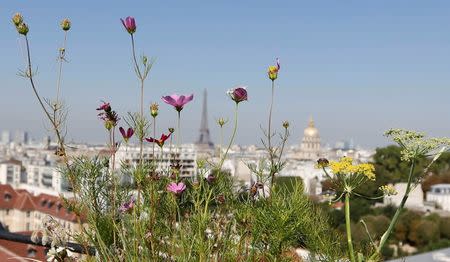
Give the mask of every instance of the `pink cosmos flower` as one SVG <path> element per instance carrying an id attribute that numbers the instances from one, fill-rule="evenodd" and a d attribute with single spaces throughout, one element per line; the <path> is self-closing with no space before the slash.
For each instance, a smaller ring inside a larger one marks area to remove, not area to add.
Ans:
<path id="1" fill-rule="evenodd" d="M 162 148 L 163 147 L 166 140 L 170 137 L 172 133 L 169 133 L 169 135 L 162 134 L 160 139 L 152 138 L 153 137 L 147 138 L 145 138 L 147 142 L 154 143 L 155 143 L 160 147 Z"/>
<path id="2" fill-rule="evenodd" d="M 136 25 L 134 17 L 131 17 L 129 16 L 124 19 L 120 19 L 123 25 L 129 34 L 131 34 L 135 33 L 136 29 Z"/>
<path id="3" fill-rule="evenodd" d="M 186 185 L 182 182 L 177 183 L 173 182 L 167 186 L 167 190 L 170 192 L 175 193 L 173 194 L 179 195 L 186 189 Z"/>
<path id="4" fill-rule="evenodd" d="M 128 143 L 128 140 L 133 136 L 134 132 L 134 131 L 131 127 L 126 130 L 128 131 L 125 131 L 123 127 L 120 127 L 119 130 L 125 142 Z"/>
<path id="5" fill-rule="evenodd" d="M 174 95 L 167 96 L 163 96 L 162 99 L 164 102 L 170 105 L 171 105 L 179 112 L 183 109 L 184 105 L 193 100 L 193 94 L 189 95 L 189 96 L 173 94 Z"/>
<path id="6" fill-rule="evenodd" d="M 248 100 L 248 97 L 246 87 L 240 86 L 242 87 L 236 87 L 232 89 L 228 90 L 227 94 L 231 97 L 231 99 L 237 103 Z"/>

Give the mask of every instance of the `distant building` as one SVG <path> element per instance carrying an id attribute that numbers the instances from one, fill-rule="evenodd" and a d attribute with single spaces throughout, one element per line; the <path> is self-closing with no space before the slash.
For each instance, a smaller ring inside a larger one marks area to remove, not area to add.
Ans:
<path id="1" fill-rule="evenodd" d="M 299 151 L 297 154 L 297 158 L 301 160 L 309 160 L 316 161 L 321 155 L 321 141 L 318 129 L 315 126 L 314 121 L 311 116 L 307 128 L 304 129 L 304 135 L 301 142 Z"/>
<path id="2" fill-rule="evenodd" d="M 450 184 L 438 184 L 431 186 L 430 192 L 429 190 L 426 195 L 426 200 L 430 202 L 434 202 L 437 206 L 437 208 L 442 209 L 446 211 L 450 211 Z"/>
<path id="3" fill-rule="evenodd" d="M 9 131 L 8 130 L 4 130 L 3 132 L 2 130 L 1 137 L 1 144 L 7 145 L 8 144 L 11 142 L 11 135 Z"/>
<path id="4" fill-rule="evenodd" d="M 409 194 L 408 200 L 406 201 L 405 206 L 406 208 L 423 210 L 424 206 L 424 197 L 421 185 L 419 183 Z M 407 183 L 398 183 L 394 185 L 393 185 L 395 189 L 398 193 L 395 195 L 389 196 L 385 196 L 383 201 L 385 205 L 393 205 L 397 207 L 399 206 L 406 191 Z"/>
<path id="5" fill-rule="evenodd" d="M 29 140 L 29 136 L 28 132 L 19 130 L 15 132 L 14 141 L 15 143 L 24 145 L 28 144 Z"/>
<path id="6" fill-rule="evenodd" d="M 44 194 L 40 194 L 36 196 L 25 190 L 16 190 L 10 185 L 4 185 L 0 184 L 0 221 L 5 229 L 12 232 L 34 231 L 42 228 L 42 221 L 48 216 L 50 216 L 58 222 L 64 229 L 76 231 L 80 229 L 76 215 L 72 212 L 63 207 L 63 203 L 59 197 Z"/>
<path id="7" fill-rule="evenodd" d="M 178 163 L 181 167 L 180 173 L 182 177 L 193 177 L 196 173 L 196 167 L 197 153 L 195 145 L 191 144 L 186 144 L 181 147 L 180 153 L 175 152 L 177 147 L 168 145 L 163 147 L 163 152 L 159 147 L 155 147 L 155 152 L 154 156 L 152 147 L 145 147 L 143 150 L 143 160 L 147 162 L 151 161 L 155 159 L 157 167 L 157 171 L 166 171 L 170 170 L 170 165 Z M 135 146 L 123 146 L 117 151 L 115 159 L 117 164 L 124 163 L 132 165 L 137 165 L 140 160 L 140 148 Z"/>

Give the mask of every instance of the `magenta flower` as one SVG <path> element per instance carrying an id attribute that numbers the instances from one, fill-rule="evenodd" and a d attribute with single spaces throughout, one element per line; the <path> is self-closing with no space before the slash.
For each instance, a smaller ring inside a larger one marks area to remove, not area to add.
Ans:
<path id="1" fill-rule="evenodd" d="M 134 132 L 134 131 L 131 127 L 126 130 L 128 131 L 125 131 L 123 127 L 120 127 L 119 130 L 126 144 L 127 142 L 128 144 L 128 140 L 133 136 Z"/>
<path id="2" fill-rule="evenodd" d="M 152 138 L 153 137 L 147 138 L 145 138 L 146 141 L 151 143 L 155 143 L 160 147 L 162 148 L 163 147 L 166 140 L 170 137 L 172 133 L 169 133 L 169 135 L 162 134 L 160 139 Z"/>
<path id="3" fill-rule="evenodd" d="M 119 211 L 122 213 L 130 212 L 134 207 L 136 200 L 133 196 L 132 196 L 129 201 L 124 203 L 119 207 Z"/>
<path id="4" fill-rule="evenodd" d="M 248 97 L 246 87 L 235 87 L 235 88 L 228 90 L 227 94 L 231 97 L 231 99 L 237 103 L 248 100 Z"/>
<path id="5" fill-rule="evenodd" d="M 103 104 L 95 110 L 100 111 L 101 111 L 98 115 L 99 118 L 104 121 L 105 127 L 108 130 L 110 130 L 117 125 L 117 123 L 120 119 L 118 115 L 115 111 L 113 111 L 110 105 L 110 103 L 103 102 Z"/>
<path id="6" fill-rule="evenodd" d="M 179 195 L 186 189 L 186 185 L 182 182 L 178 183 L 172 182 L 167 186 L 167 190 L 170 192 L 175 193 L 173 194 Z"/>
<path id="7" fill-rule="evenodd" d="M 127 31 L 128 33 L 132 35 L 136 30 L 136 26 L 134 17 L 131 17 L 129 16 L 124 19 L 120 19 L 123 25 Z"/>
<path id="8" fill-rule="evenodd" d="M 180 112 L 183 109 L 184 105 L 193 100 L 193 94 L 189 95 L 189 96 L 173 94 L 174 95 L 167 96 L 163 96 L 162 99 L 164 102 L 174 107 L 176 111 Z"/>

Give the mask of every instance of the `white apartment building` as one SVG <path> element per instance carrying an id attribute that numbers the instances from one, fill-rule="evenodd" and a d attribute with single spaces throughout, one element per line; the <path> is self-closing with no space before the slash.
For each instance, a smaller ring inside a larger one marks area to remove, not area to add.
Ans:
<path id="1" fill-rule="evenodd" d="M 153 155 L 153 147 L 147 146 L 143 148 L 143 160 L 148 162 L 153 160 L 155 158 L 157 165 L 157 170 L 162 172 L 170 170 L 170 166 L 178 161 L 181 166 L 180 175 L 183 177 L 192 177 L 196 174 L 197 166 L 196 162 L 198 157 L 196 147 L 194 144 L 183 144 L 180 151 L 179 154 L 175 146 L 170 147 L 169 145 L 164 146 L 162 151 L 158 146 L 155 146 L 154 157 Z M 122 146 L 117 152 L 115 158 L 116 166 L 125 163 L 135 165 L 140 162 L 140 148 L 137 146 Z"/>
<path id="2" fill-rule="evenodd" d="M 35 195 L 42 194 L 54 195 L 56 196 L 60 194 L 67 195 L 69 194 L 68 189 L 68 184 L 67 182 L 58 171 L 55 163 L 44 161 L 33 161 L 35 162 L 28 161 L 24 163 L 11 157 L 10 159 L 0 162 L 0 184 L 7 184 L 16 189 L 24 189 Z"/>
<path id="3" fill-rule="evenodd" d="M 446 211 L 450 211 L 450 184 L 437 184 L 432 186 L 431 187 L 430 191 L 427 192 L 426 196 L 426 200 L 430 202 L 433 202 L 438 206 L 436 207 Z"/>

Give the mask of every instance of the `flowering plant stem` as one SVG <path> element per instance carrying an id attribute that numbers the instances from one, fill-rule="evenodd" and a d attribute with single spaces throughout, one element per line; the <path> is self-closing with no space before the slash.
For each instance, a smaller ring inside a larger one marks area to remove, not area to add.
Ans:
<path id="1" fill-rule="evenodd" d="M 236 103 L 235 110 L 235 117 L 233 132 L 230 140 L 226 150 L 223 155 L 220 161 L 218 168 L 218 170 L 221 170 L 222 167 L 229 150 L 231 146 L 234 141 L 237 129 L 238 123 L 238 103 Z"/>
<path id="2" fill-rule="evenodd" d="M 274 154 L 271 142 L 272 135 L 271 131 L 272 117 L 273 106 L 274 96 L 274 80 L 272 80 L 271 95 L 271 100 L 269 112 L 268 129 L 267 134 L 268 142 L 268 146 L 270 165 L 270 177 L 271 181 L 270 186 L 270 190 L 271 190 L 273 186 L 275 173 L 274 160 Z"/>
<path id="3" fill-rule="evenodd" d="M 153 164 L 154 166 L 156 162 L 155 151 L 155 143 L 153 143 L 152 148 L 152 152 Z M 153 134 L 156 139 L 157 134 L 156 136 L 156 117 L 153 117 Z M 156 166 L 155 169 L 156 171 Z"/>
<path id="4" fill-rule="evenodd" d="M 67 39 L 67 31 L 65 31 L 64 35 L 64 39 L 62 49 L 61 47 L 60 52 L 58 57 L 59 65 L 59 69 L 57 81 L 56 94 L 56 105 L 58 105 L 59 104 L 60 90 L 62 75 L 63 62 L 65 61 L 64 54 L 65 56 L 65 50 Z"/>
<path id="5" fill-rule="evenodd" d="M 60 123 L 56 122 L 56 119 L 53 119 L 48 111 L 45 106 L 37 90 L 34 82 L 32 70 L 31 55 L 28 37 L 25 35 L 26 48 L 27 54 L 27 68 L 25 73 L 25 77 L 29 79 L 32 89 L 44 113 L 49 120 L 51 124 L 56 135 L 59 149 L 59 153 L 62 158 L 67 170 L 70 184 L 73 191 L 73 197 L 75 202 L 77 202 L 79 189 L 75 181 L 74 173 L 70 164 L 69 163 L 69 159 L 66 153 L 64 141 L 60 128 Z M 81 229 L 85 232 L 85 228 L 82 224 L 80 215 L 77 211 L 76 218 L 78 223 Z M 88 245 L 83 241 L 82 245 L 86 248 Z"/>
<path id="6" fill-rule="evenodd" d="M 180 140 L 181 132 L 180 128 L 181 126 L 181 111 L 177 111 L 178 115 L 177 122 L 177 150 L 178 158 L 181 153 L 181 138 Z"/>
<path id="7" fill-rule="evenodd" d="M 348 248 L 350 259 L 351 262 L 355 262 L 356 261 L 355 258 L 353 245 L 352 241 L 351 230 L 350 209 L 350 194 L 351 193 L 347 192 L 345 194 L 345 212 L 346 230 L 347 238 Z"/>
<path id="8" fill-rule="evenodd" d="M 413 159 L 411 164 L 409 173 L 408 178 L 407 186 L 401 202 L 393 217 L 389 226 L 385 233 L 381 236 L 380 242 L 374 253 L 372 255 L 369 260 L 370 261 L 374 260 L 381 252 L 382 249 L 386 243 L 399 218 L 399 217 L 408 198 L 411 190 L 412 178 L 414 172 L 415 166 L 415 160 Z"/>

